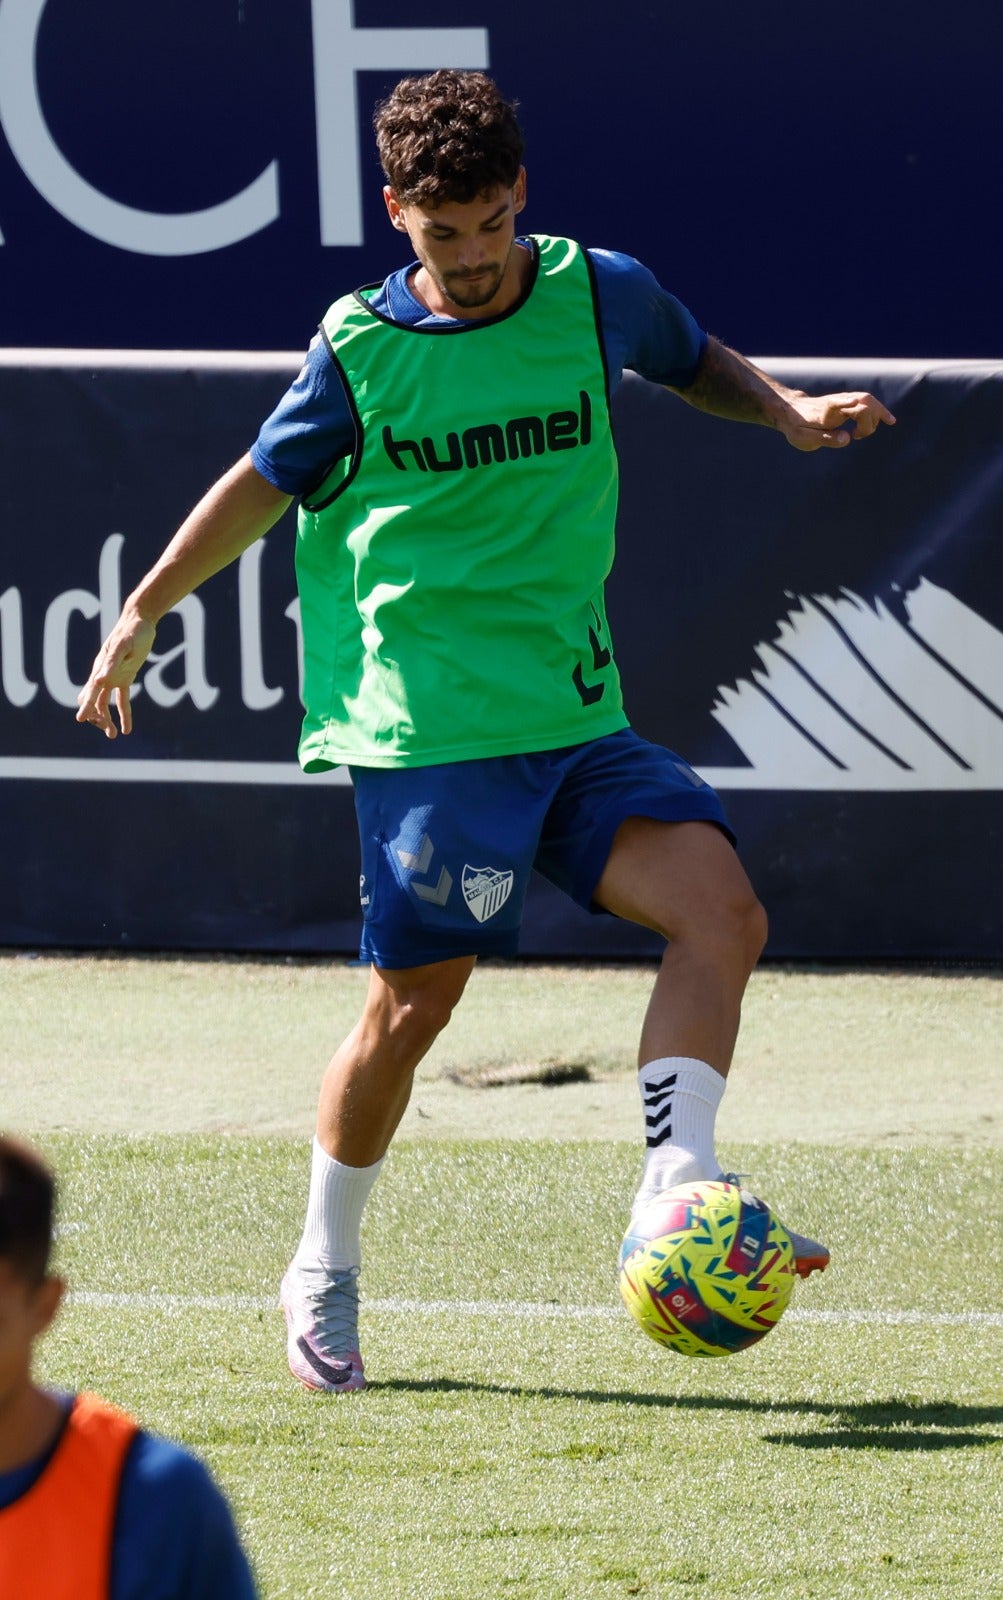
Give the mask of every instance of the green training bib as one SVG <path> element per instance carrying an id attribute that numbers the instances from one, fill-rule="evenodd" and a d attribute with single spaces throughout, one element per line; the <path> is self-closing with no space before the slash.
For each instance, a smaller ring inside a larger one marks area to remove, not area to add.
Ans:
<path id="1" fill-rule="evenodd" d="M 344 763 L 378 767 L 413 766 L 563 747 L 610 733 L 626 725 L 602 593 L 613 558 L 618 476 L 594 286 L 586 253 L 571 240 L 538 236 L 534 241 L 534 272 L 523 300 L 499 318 L 444 328 L 408 328 L 373 312 L 363 290 L 332 305 L 321 324 L 357 415 L 357 448 L 300 508 L 296 557 L 303 629 L 305 714 L 299 758 L 308 772 Z"/>

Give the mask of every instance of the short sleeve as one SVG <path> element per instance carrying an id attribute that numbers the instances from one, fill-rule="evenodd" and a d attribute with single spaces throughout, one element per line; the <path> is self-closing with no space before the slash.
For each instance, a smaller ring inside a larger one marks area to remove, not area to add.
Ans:
<path id="1" fill-rule="evenodd" d="M 297 496 L 307 493 L 323 480 L 335 462 L 353 451 L 355 444 L 355 425 L 340 373 L 319 333 L 311 344 L 299 374 L 261 428 L 249 455 L 257 472 L 282 493 Z"/>
<path id="2" fill-rule="evenodd" d="M 652 272 L 630 255 L 593 248 L 588 252 L 594 267 L 604 343 L 613 388 L 625 367 L 654 382 L 682 389 L 692 384 L 708 338 L 686 306 L 660 284 Z"/>
<path id="3" fill-rule="evenodd" d="M 165 1439 L 141 1431 L 131 1447 L 123 1472 L 113 1541 L 111 1600 L 246 1600 L 255 1600 L 257 1591 L 226 1500 L 205 1466 L 195 1457 Z"/>

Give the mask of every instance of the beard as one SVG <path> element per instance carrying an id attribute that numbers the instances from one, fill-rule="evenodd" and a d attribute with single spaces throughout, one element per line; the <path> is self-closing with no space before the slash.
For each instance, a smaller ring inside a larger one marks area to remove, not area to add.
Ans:
<path id="1" fill-rule="evenodd" d="M 509 259 L 508 255 L 503 262 L 486 267 L 477 275 L 454 273 L 445 274 L 438 282 L 439 289 L 453 304 L 462 309 L 476 309 L 490 304 L 497 294 L 504 279 Z"/>
<path id="2" fill-rule="evenodd" d="M 475 309 L 489 304 L 498 292 L 504 273 L 504 268 L 493 267 L 472 279 L 460 274 L 451 274 L 441 282 L 440 287 L 445 296 L 457 306 L 464 309 Z"/>

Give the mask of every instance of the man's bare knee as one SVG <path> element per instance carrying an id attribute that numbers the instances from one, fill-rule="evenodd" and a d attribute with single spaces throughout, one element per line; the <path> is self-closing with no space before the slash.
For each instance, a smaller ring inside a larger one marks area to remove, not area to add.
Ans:
<path id="1" fill-rule="evenodd" d="M 748 968 L 750 973 L 757 963 L 766 945 L 768 934 L 768 918 L 765 909 L 759 900 L 753 895 L 745 915 L 743 936 Z"/>
<path id="2" fill-rule="evenodd" d="M 448 995 L 440 992 L 418 991 L 413 994 L 396 997 L 394 1026 L 413 1036 L 416 1042 L 430 1044 L 445 1028 L 451 1019 L 455 1003 Z"/>
<path id="3" fill-rule="evenodd" d="M 765 910 L 750 888 L 740 896 L 710 897 L 692 909 L 687 916 L 666 927 L 665 932 L 670 944 L 670 951 L 686 949 L 711 964 L 750 974 L 758 961 L 766 942 L 768 927 Z"/>
<path id="4" fill-rule="evenodd" d="M 448 962 L 416 969 L 382 970 L 373 968 L 368 1007 L 377 1012 L 385 1028 L 400 1039 L 406 1038 L 419 1050 L 427 1048 L 449 1023 L 454 1009 L 463 993 L 472 962 Z"/>
<path id="5" fill-rule="evenodd" d="M 749 886 L 746 892 L 723 900 L 708 909 L 708 937 L 713 942 L 735 952 L 750 971 L 759 959 L 767 938 L 767 920 L 765 910 Z"/>

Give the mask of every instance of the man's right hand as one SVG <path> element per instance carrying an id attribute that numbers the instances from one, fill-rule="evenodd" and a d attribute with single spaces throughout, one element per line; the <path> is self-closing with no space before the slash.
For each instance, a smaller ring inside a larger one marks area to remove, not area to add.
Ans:
<path id="1" fill-rule="evenodd" d="M 205 494 L 180 527 L 161 556 L 125 602 L 120 616 L 96 657 L 89 679 L 77 698 L 77 721 L 94 725 L 110 739 L 118 736 L 111 710 L 116 710 L 121 733 L 130 734 L 132 721 L 129 692 L 153 645 L 156 625 L 148 618 L 160 618 L 209 578 L 236 559 L 256 540 L 263 537 L 292 503 L 292 497 L 280 491 L 258 473 L 246 452 Z"/>
<path id="2" fill-rule="evenodd" d="M 114 706 L 122 734 L 128 735 L 132 729 L 130 690 L 153 645 L 156 631 L 154 624 L 140 617 L 128 617 L 123 613 L 97 655 L 88 680 L 78 695 L 76 721 L 93 725 L 112 740 L 119 734 L 111 713 Z"/>

